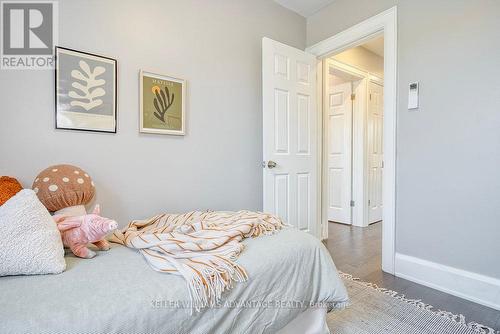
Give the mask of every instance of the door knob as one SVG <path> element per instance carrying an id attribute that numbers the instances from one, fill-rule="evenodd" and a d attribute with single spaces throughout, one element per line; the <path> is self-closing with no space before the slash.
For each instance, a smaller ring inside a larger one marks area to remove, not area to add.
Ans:
<path id="1" fill-rule="evenodd" d="M 275 168 L 277 166 L 276 162 L 270 160 L 269 162 L 268 160 L 267 167 L 270 169 Z"/>

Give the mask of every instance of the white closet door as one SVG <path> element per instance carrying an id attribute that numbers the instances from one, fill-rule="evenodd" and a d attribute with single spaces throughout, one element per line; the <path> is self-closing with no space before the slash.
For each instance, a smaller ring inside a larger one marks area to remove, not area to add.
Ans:
<path id="1" fill-rule="evenodd" d="M 368 224 L 382 220 L 383 205 L 382 200 L 382 186 L 383 164 L 383 87 L 377 83 L 369 82 L 368 118 L 368 139 L 367 143 L 368 151 Z"/>
<path id="2" fill-rule="evenodd" d="M 336 84 L 329 90 L 327 103 L 328 121 L 328 175 L 328 220 L 347 224 L 351 224 L 351 205 L 350 207 L 352 189 L 351 185 L 352 163 L 352 102 L 351 98 L 352 90 L 352 82 Z"/>
<path id="3" fill-rule="evenodd" d="M 262 45 L 263 49 L 263 136 L 264 182 L 263 192 L 264 202 L 264 211 L 277 214 L 288 223 L 302 230 L 319 237 L 320 223 L 318 208 L 318 154 L 317 133 L 318 117 L 316 87 L 316 72 L 317 60 L 314 56 L 303 51 L 264 37 Z"/>

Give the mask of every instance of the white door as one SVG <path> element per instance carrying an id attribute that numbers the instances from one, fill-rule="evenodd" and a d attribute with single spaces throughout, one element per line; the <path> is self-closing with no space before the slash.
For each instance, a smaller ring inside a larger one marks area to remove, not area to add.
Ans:
<path id="1" fill-rule="evenodd" d="M 367 114 L 368 124 L 367 142 L 368 152 L 368 223 L 370 224 L 382 220 L 383 205 L 382 200 L 383 142 L 383 87 L 377 83 L 369 82 L 369 89 L 368 116 Z"/>
<path id="2" fill-rule="evenodd" d="M 277 214 L 288 223 L 312 234 L 318 236 L 320 220 L 318 201 L 318 148 L 317 141 L 318 119 L 316 87 L 316 70 L 317 62 L 315 57 L 302 51 L 264 37 L 262 44 L 263 88 L 263 176 L 264 184 L 263 189 L 264 211 Z"/>
<path id="3" fill-rule="evenodd" d="M 352 185 L 351 181 L 352 169 L 352 108 L 353 106 L 351 98 L 352 90 L 352 83 L 348 82 L 338 83 L 333 80 L 333 86 L 329 89 L 329 93 L 326 100 L 327 106 L 327 112 L 328 164 L 328 220 L 347 224 L 351 224 L 351 203 Z"/>

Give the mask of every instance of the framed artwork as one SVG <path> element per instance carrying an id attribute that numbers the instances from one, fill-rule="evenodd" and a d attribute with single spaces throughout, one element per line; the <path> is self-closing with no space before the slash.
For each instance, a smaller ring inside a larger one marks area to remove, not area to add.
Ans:
<path id="1" fill-rule="evenodd" d="M 185 100 L 186 84 L 185 80 L 140 70 L 140 132 L 145 133 L 180 135 L 185 135 Z"/>
<path id="2" fill-rule="evenodd" d="M 55 107 L 56 129 L 62 129 L 116 133 L 117 117 L 117 60 L 97 55 L 56 46 L 55 87 Z"/>

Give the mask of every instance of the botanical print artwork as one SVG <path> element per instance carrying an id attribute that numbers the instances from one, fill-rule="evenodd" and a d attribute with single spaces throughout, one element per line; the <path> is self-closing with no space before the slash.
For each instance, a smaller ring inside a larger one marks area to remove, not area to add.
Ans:
<path id="1" fill-rule="evenodd" d="M 152 92 L 156 95 L 153 99 L 153 103 L 156 110 L 153 114 L 154 116 L 167 125 L 169 122 L 169 118 L 175 117 L 171 115 L 166 115 L 166 111 L 172 106 L 175 96 L 175 94 L 170 95 L 169 91 L 168 86 L 164 87 L 165 92 L 158 86 L 152 86 Z"/>
<path id="2" fill-rule="evenodd" d="M 92 71 L 86 61 L 82 60 L 79 63 L 81 71 L 78 69 L 71 71 L 71 77 L 75 79 L 72 83 L 72 87 L 79 91 L 71 90 L 68 95 L 73 99 L 70 103 L 71 106 L 79 106 L 88 111 L 103 104 L 103 100 L 97 98 L 104 96 L 107 92 L 101 87 L 106 83 L 105 79 L 97 79 L 97 77 L 104 73 L 107 70 L 101 66 L 96 66 Z"/>
<path id="3" fill-rule="evenodd" d="M 141 132 L 154 133 L 171 134 L 184 135 L 184 94 L 185 84 L 184 80 L 160 75 L 147 72 L 141 72 Z"/>
<path id="4" fill-rule="evenodd" d="M 57 47 L 56 54 L 56 128 L 110 132 L 116 132 L 116 60 L 83 52 Z"/>

